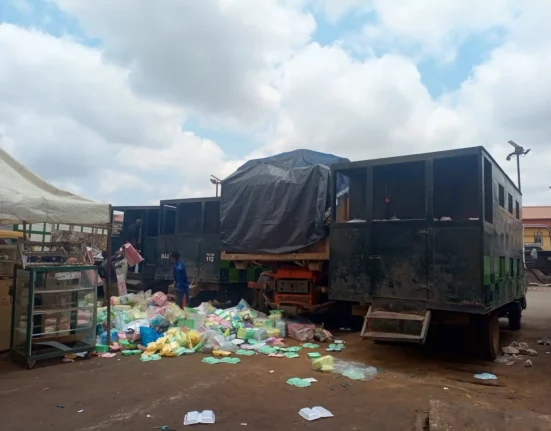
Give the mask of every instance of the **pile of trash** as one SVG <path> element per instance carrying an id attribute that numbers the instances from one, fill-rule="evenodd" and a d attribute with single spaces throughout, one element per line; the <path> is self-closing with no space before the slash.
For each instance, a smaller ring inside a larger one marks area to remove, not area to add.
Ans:
<path id="1" fill-rule="evenodd" d="M 306 320 L 286 321 L 281 310 L 272 310 L 269 316 L 253 309 L 245 300 L 241 300 L 237 306 L 227 309 L 217 309 L 210 303 L 204 303 L 196 308 L 181 308 L 169 301 L 163 292 L 152 293 L 148 291 L 111 298 L 111 343 L 108 347 L 107 307 L 97 308 L 97 352 L 120 352 L 124 355 L 141 355 L 141 361 L 154 361 L 166 357 L 172 357 L 196 353 L 210 354 L 214 356 L 203 361 L 208 364 L 225 363 L 239 363 L 239 358 L 227 358 L 232 354 L 243 356 L 250 356 L 258 353 L 273 357 L 293 359 L 299 357 L 298 352 L 304 348 L 309 349 L 320 347 L 307 341 L 333 342 L 333 337 L 330 332 Z M 338 352 L 345 348 L 344 342 L 338 340 L 325 350 L 332 352 Z M 305 343 L 301 346 L 287 347 L 283 341 L 288 336 Z M 320 358 L 321 354 L 314 352 L 307 354 L 312 359 Z"/>

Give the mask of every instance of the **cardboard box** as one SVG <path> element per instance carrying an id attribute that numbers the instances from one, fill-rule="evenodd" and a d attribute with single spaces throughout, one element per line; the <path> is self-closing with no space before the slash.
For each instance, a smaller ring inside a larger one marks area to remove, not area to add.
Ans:
<path id="1" fill-rule="evenodd" d="M 13 281 L 12 279 L 4 279 L 0 281 L 0 351 L 9 350 L 10 346 L 12 308 L 11 297 L 9 294 Z"/>

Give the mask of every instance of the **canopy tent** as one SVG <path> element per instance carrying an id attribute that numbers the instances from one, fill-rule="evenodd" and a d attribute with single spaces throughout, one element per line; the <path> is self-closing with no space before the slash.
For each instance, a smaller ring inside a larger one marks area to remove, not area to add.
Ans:
<path id="1" fill-rule="evenodd" d="M 59 189 L 46 182 L 18 162 L 0 147 L 0 224 L 35 223 L 69 224 L 87 226 L 110 225 L 110 205 L 98 203 Z"/>

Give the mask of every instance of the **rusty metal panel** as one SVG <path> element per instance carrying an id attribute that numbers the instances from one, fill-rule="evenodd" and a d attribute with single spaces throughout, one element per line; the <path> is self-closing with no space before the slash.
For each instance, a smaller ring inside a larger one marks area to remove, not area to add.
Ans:
<path id="1" fill-rule="evenodd" d="M 349 223 L 347 224 L 335 224 L 331 227 L 329 299 L 333 300 L 354 301 L 362 302 L 370 299 L 371 284 L 368 272 L 368 263 L 369 255 L 368 246 L 370 229 L 368 223 Z"/>
<path id="2" fill-rule="evenodd" d="M 379 265 L 372 267 L 373 298 L 404 299 L 426 301 L 427 297 L 428 285 L 427 238 L 431 234 L 427 229 L 426 220 L 401 220 L 397 221 L 374 222 L 372 226 L 372 233 L 371 256 L 379 258 Z"/>
<path id="3" fill-rule="evenodd" d="M 430 241 L 430 282 L 429 301 L 436 302 L 442 305 L 446 303 L 473 305 L 482 305 L 483 301 L 482 265 L 483 259 L 481 247 L 481 225 L 479 221 L 441 221 L 434 223 L 432 230 L 433 234 Z"/>

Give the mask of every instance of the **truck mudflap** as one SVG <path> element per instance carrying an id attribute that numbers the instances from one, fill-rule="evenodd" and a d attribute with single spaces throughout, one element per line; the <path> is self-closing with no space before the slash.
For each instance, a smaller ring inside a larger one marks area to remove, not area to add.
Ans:
<path id="1" fill-rule="evenodd" d="M 399 312 L 394 312 L 375 309 L 371 305 L 366 315 L 363 327 L 361 332 L 361 336 L 367 339 L 378 341 L 384 341 L 405 342 L 421 344 L 425 343 L 426 338 L 431 318 L 431 311 L 427 310 L 423 313 Z"/>

